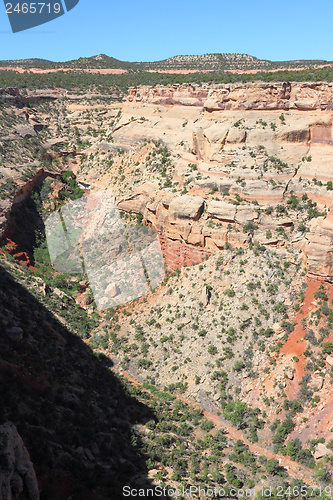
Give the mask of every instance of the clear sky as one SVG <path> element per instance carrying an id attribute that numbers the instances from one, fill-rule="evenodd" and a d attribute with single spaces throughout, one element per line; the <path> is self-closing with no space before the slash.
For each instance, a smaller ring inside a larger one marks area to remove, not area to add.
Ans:
<path id="1" fill-rule="evenodd" d="M 264 59 L 277 60 L 300 59 L 320 59 L 333 60 L 332 26 L 333 12 L 333 0 L 324 0 L 317 2 L 306 0 L 281 0 L 277 2 L 257 0 L 169 0 L 164 2 L 157 0 L 126 1 L 100 0 L 81 0 L 75 8 L 61 17 L 39 27 L 13 34 L 5 11 L 4 3 L 0 1 L 0 59 L 42 58 L 61 61 L 103 53 L 127 61 L 154 61 L 181 54 L 202 54 L 216 52 L 246 53 Z"/>

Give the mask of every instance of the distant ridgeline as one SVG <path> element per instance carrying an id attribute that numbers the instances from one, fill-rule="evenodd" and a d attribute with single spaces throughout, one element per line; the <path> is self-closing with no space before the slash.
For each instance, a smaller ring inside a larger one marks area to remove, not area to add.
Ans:
<path id="1" fill-rule="evenodd" d="M 194 55 L 179 55 L 163 60 L 151 62 L 132 62 L 122 61 L 104 54 L 62 62 L 55 62 L 48 60 L 35 58 L 18 60 L 6 60 L 0 61 L 0 67 L 40 68 L 45 69 L 69 68 L 78 69 L 122 69 L 138 71 L 167 70 L 185 70 L 189 69 L 201 71 L 217 71 L 262 70 L 285 69 L 291 68 L 295 69 L 314 68 L 324 65 L 333 65 L 333 61 L 319 60 L 302 60 L 278 61 L 262 60 L 247 54 L 225 53 L 212 53 L 214 54 Z"/>
<path id="2" fill-rule="evenodd" d="M 276 81 L 333 81 L 333 62 L 321 60 L 275 61 L 262 60 L 246 54 L 216 54 L 175 56 L 164 60 L 152 62 L 131 62 L 121 61 L 103 54 L 96 56 L 63 62 L 57 62 L 41 59 L 9 60 L 0 61 L 0 87 L 41 88 L 49 88 L 58 87 L 68 89 L 79 88 L 85 90 L 92 89 L 100 91 L 109 92 L 111 87 L 125 91 L 130 87 L 141 85 L 196 84 L 225 83 L 261 81 L 271 82 Z M 33 73 L 34 68 L 44 71 L 46 73 Z M 52 74 L 47 72 L 53 70 Z"/>

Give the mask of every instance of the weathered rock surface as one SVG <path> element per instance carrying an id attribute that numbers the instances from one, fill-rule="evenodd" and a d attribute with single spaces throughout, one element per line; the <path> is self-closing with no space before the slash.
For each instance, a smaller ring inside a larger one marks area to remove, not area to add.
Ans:
<path id="1" fill-rule="evenodd" d="M 320 218 L 313 220 L 310 226 L 310 230 L 306 237 L 307 242 L 304 248 L 305 253 L 307 256 L 309 271 L 314 274 L 325 276 L 333 276 L 333 214 L 331 210 L 326 219 Z"/>
<path id="2" fill-rule="evenodd" d="M 322 443 L 318 443 L 320 444 L 317 444 L 314 454 L 314 457 L 317 459 L 327 456 L 332 454 L 332 451 L 325 446 L 326 445 Z"/>
<path id="3" fill-rule="evenodd" d="M 236 206 L 231 204 L 221 201 L 210 200 L 207 204 L 207 213 L 213 218 L 219 219 L 219 220 L 227 222 L 235 222 L 236 210 Z"/>
<path id="4" fill-rule="evenodd" d="M 133 214 L 142 215 L 145 221 L 152 224 L 164 237 L 210 251 L 224 248 L 227 243 L 243 246 L 249 245 L 250 239 L 257 244 L 279 246 L 291 243 L 304 251 L 305 261 L 311 273 L 323 276 L 332 276 L 333 226 L 329 209 L 328 216 L 306 221 L 306 231 L 296 231 L 302 214 L 277 215 L 275 211 L 277 204 L 285 204 L 292 191 L 300 200 L 305 192 L 320 208 L 331 207 L 331 192 L 326 184 L 333 177 L 332 150 L 333 140 L 332 83 L 268 83 L 258 82 L 247 84 L 205 85 L 179 85 L 132 88 L 123 103 L 96 110 L 94 123 L 93 113 L 88 117 L 83 114 L 81 108 L 72 104 L 68 106 L 71 126 L 78 126 L 84 138 L 88 127 L 96 125 L 103 128 L 107 139 L 93 141 L 92 150 L 106 155 L 105 140 L 112 148 L 112 157 L 119 169 L 128 156 L 133 156 L 133 166 L 118 177 L 122 184 L 117 195 L 117 208 Z M 155 140 L 169 149 L 174 167 L 167 177 L 159 178 L 163 166 L 153 157 L 146 157 L 150 147 L 148 140 Z M 30 110 L 28 122 L 20 123 L 22 133 L 33 131 L 33 124 L 49 123 L 48 119 Z M 87 172 L 89 184 L 98 186 L 100 174 L 93 168 Z M 258 226 L 250 237 L 241 230 L 248 222 Z M 30 188 L 27 183 L 16 194 L 14 202 L 19 202 Z M 19 94 L 19 89 L 9 89 L 6 93 L 15 99 Z M 41 171 L 40 179 L 36 174 L 34 186 L 45 178 L 45 173 Z M 125 152 L 117 164 L 117 150 Z M 133 178 L 135 169 L 140 180 Z M 56 138 L 54 144 L 65 140 Z M 40 92 L 41 97 L 50 92 Z M 286 233 L 276 231 L 282 228 Z M 268 207 L 272 213 L 266 214 Z"/>
<path id="5" fill-rule="evenodd" d="M 187 218 L 195 220 L 199 219 L 202 213 L 204 205 L 204 199 L 198 196 L 191 196 L 185 195 L 180 197 L 174 198 L 171 202 L 169 206 L 169 213 L 171 217 L 184 219 Z"/>
<path id="6" fill-rule="evenodd" d="M 34 469 L 28 452 L 14 424 L 8 422 L 0 426 L 0 486 L 1 500 L 40 500 L 38 485 Z"/>
<path id="7" fill-rule="evenodd" d="M 246 110 L 250 109 L 265 110 L 285 110 L 296 109 L 301 110 L 332 109 L 332 84 L 323 82 L 309 83 L 294 83 L 277 82 L 271 83 L 255 82 L 243 84 L 238 83 L 217 85 L 212 87 L 206 86 L 201 87 L 194 85 L 173 85 L 168 87 L 158 86 L 153 88 L 148 86 L 130 88 L 126 101 L 131 102 L 136 102 L 136 97 L 140 93 L 140 102 L 145 103 L 167 105 L 203 106 L 208 112 L 223 110 Z"/>
<path id="8" fill-rule="evenodd" d="M 201 297 L 201 301 L 204 306 L 207 306 L 210 300 L 211 294 L 210 290 L 209 289 L 205 284 L 202 290 Z"/>
<path id="9" fill-rule="evenodd" d="M 179 185 L 186 184 L 188 196 L 200 196 L 205 200 L 204 209 L 184 208 L 190 199 L 185 198 L 182 206 L 175 199 L 178 193 L 166 192 L 167 203 L 162 204 L 159 190 L 153 195 L 149 194 L 150 200 L 143 208 L 146 195 L 138 189 L 133 199 L 120 202 L 119 207 L 130 206 L 131 212 L 140 213 L 162 233 L 169 238 L 212 250 L 224 248 L 227 242 L 236 245 L 248 245 L 249 239 L 241 232 L 244 224 L 251 223 L 258 226 L 251 238 L 255 243 L 273 246 L 286 245 L 287 241 L 304 251 L 304 263 L 312 274 L 332 277 L 333 226 L 329 208 L 327 217 L 317 217 L 306 223 L 306 231 L 297 231 L 302 214 L 275 214 L 277 204 L 285 203 L 293 192 L 300 200 L 305 192 L 317 203 L 320 210 L 331 205 L 331 191 L 325 186 L 333 176 L 332 161 L 333 145 L 332 83 L 257 83 L 251 84 L 232 84 L 211 86 L 177 85 L 166 87 L 141 87 L 131 89 L 124 105 L 124 123 L 128 123 L 127 117 L 135 113 L 136 94 L 140 94 L 140 112 L 147 109 L 147 121 L 141 125 L 142 141 L 148 136 L 161 139 L 180 159 L 176 161 L 174 177 Z M 138 139 L 140 132 L 138 123 L 130 123 L 126 131 L 127 138 Z M 215 199 L 214 193 L 231 194 L 231 199 Z M 186 171 L 186 161 L 194 163 L 197 169 Z M 234 196 L 241 199 L 234 205 Z M 265 212 L 268 207 L 271 211 L 268 216 Z M 213 222 L 208 228 L 208 218 Z"/>
<path id="10" fill-rule="evenodd" d="M 210 256 L 212 253 L 205 249 L 196 247 L 192 245 L 180 242 L 176 240 L 174 241 L 161 235 L 160 234 L 160 239 L 161 247 L 167 268 L 172 271 L 175 271 L 176 269 L 180 269 L 185 266 L 190 266 L 197 263 L 202 262 L 202 260 Z"/>
<path id="11" fill-rule="evenodd" d="M 328 355 L 326 358 L 326 362 L 331 366 L 333 365 L 333 356 Z"/>
<path id="12" fill-rule="evenodd" d="M 227 136 L 226 141 L 229 144 L 244 143 L 246 138 L 246 131 L 235 127 L 230 129 Z"/>

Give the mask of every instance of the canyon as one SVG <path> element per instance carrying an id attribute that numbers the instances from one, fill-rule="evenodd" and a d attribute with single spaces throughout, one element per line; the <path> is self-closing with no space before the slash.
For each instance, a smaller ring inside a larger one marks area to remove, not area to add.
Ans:
<path id="1" fill-rule="evenodd" d="M 286 239 L 281 233 L 267 240 L 265 234 L 276 227 L 295 229 L 289 240 L 302 251 L 310 273 L 325 277 L 332 275 L 332 230 L 330 210 L 332 201 L 329 182 L 332 176 L 332 84 L 264 84 L 242 85 L 235 84 L 208 88 L 179 87 L 130 89 L 122 108 L 122 117 L 113 133 L 113 148 L 138 147 L 148 141 L 159 140 L 171 150 L 175 157 L 172 175 L 173 188 L 161 189 L 151 178 L 147 171 L 127 197 L 122 193 L 117 205 L 123 210 L 141 215 L 168 238 L 211 250 L 224 248 L 226 242 L 247 245 L 250 239 L 257 243 L 272 246 L 288 245 Z M 299 198 L 305 191 L 325 214 L 310 221 L 307 232 L 296 231 L 302 218 L 297 211 L 268 216 L 266 211 L 286 201 L 291 194 Z M 258 226 L 254 234 L 250 236 L 241 230 L 247 222 Z M 186 213 L 181 206 L 194 207 Z M 144 168 L 143 162 L 139 160 L 140 170 Z M 235 195 L 243 199 L 235 203 Z M 186 194 L 179 196 L 185 188 Z M 131 174 L 125 169 L 126 177 Z M 104 183 L 104 177 L 98 181 Z"/>
<path id="2" fill-rule="evenodd" d="M 332 477 L 332 384 L 333 204 L 333 84 L 324 82 L 256 82 L 207 85 L 138 86 L 115 98 L 93 93 L 78 95 L 59 89 L 41 94 L 34 90 L 2 89 L 14 118 L 0 122 L 0 148 L 6 163 L 0 166 L 1 186 L 10 186 L 1 200 L 3 251 L 13 266 L 21 261 L 34 272 L 39 269 L 34 253 L 17 234 L 24 231 L 24 223 L 16 224 L 13 215 L 23 220 L 24 203 L 47 184 L 48 192 L 39 202 L 45 215 L 62 206 L 66 182 L 59 176 L 66 170 L 73 172 L 79 185 L 90 192 L 111 188 L 123 223 L 154 227 L 158 234 L 167 272 L 165 281 L 155 292 L 142 299 L 119 306 L 115 311 L 98 313 L 88 295 L 89 284 L 80 280 L 79 293 L 72 298 L 50 285 L 43 288 L 31 278 L 32 288 L 38 291 L 39 301 L 57 296 L 57 315 L 76 302 L 90 319 L 97 316 L 99 324 L 89 332 L 84 341 L 111 360 L 121 377 L 133 379 L 148 391 L 167 389 L 194 403 L 231 439 L 243 439 L 257 457 L 266 453 L 271 460 L 277 459 L 291 477 L 316 485 L 319 480 L 305 460 L 295 463 L 277 443 L 275 432 L 290 417 L 294 422 L 285 446 L 294 441 L 310 453 L 318 472 Z M 228 412 L 237 401 L 245 404 L 242 422 L 230 420 Z M 173 469 L 159 465 L 155 473 L 163 469 L 170 484 L 178 485 Z M 37 155 L 25 150 L 23 139 L 33 140 Z M 11 151 L 12 142 L 22 149 L 19 162 Z M 250 412 L 260 408 L 260 419 Z"/>

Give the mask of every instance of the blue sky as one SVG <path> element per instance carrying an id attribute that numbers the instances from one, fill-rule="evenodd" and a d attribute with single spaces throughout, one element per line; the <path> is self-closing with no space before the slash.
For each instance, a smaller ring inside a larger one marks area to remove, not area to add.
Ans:
<path id="1" fill-rule="evenodd" d="M 274 60 L 299 59 L 320 59 L 333 60 L 332 26 L 333 10 L 333 0 L 322 0 L 319 4 L 309 0 L 282 0 L 275 2 L 256 0 L 190 0 L 169 0 L 163 3 L 155 0 L 128 1 L 96 0 L 80 0 L 79 4 L 67 14 L 44 25 L 24 32 L 13 34 L 2 1 L 0 5 L 0 59 L 42 58 L 61 61 L 103 53 L 126 61 L 153 61 L 180 54 L 202 54 L 214 52 L 225 52 L 246 53 L 260 58 Z"/>

